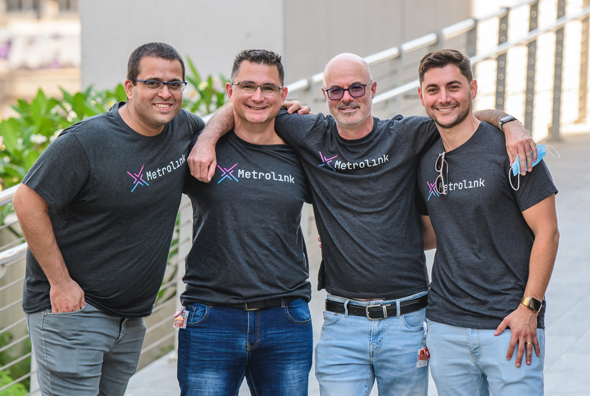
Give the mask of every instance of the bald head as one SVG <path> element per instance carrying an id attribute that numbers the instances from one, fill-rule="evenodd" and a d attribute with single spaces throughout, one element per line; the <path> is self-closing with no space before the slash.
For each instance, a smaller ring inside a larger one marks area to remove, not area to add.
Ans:
<path id="1" fill-rule="evenodd" d="M 369 67 L 366 61 L 357 55 L 350 53 L 343 53 L 336 56 L 329 61 L 325 67 L 323 76 L 324 82 L 324 86 L 328 88 L 338 84 L 336 81 L 353 78 L 355 80 L 367 82 L 373 79 L 372 78 Z"/>

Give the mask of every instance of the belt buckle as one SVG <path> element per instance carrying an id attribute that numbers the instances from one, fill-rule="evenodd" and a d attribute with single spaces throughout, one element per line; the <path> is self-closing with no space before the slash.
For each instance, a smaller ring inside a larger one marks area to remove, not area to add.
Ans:
<path id="1" fill-rule="evenodd" d="M 250 312 L 248 311 L 258 311 L 261 309 L 259 308 L 248 308 L 247 304 L 249 303 L 244 303 L 244 309 L 243 307 L 244 311 Z"/>
<path id="2" fill-rule="evenodd" d="M 387 312 L 387 305 L 375 304 L 377 305 L 370 305 L 366 306 L 366 317 L 370 320 L 380 320 L 385 319 L 388 317 Z M 376 307 L 382 307 L 383 311 L 383 318 L 371 318 L 369 315 L 369 308 L 374 308 Z"/>

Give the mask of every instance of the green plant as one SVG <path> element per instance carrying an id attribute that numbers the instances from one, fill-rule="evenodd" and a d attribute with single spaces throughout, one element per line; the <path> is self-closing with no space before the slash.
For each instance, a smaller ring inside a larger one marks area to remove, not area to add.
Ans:
<path id="1" fill-rule="evenodd" d="M 4 332 L 0 334 L 0 368 L 16 360 L 16 358 L 31 351 L 30 341 L 27 338 L 24 342 L 24 346 L 19 352 L 21 353 L 11 353 L 7 352 L 17 346 L 13 346 L 7 349 L 2 349 L 13 341 L 12 333 Z M 30 372 L 30 357 L 18 362 L 9 367 L 7 370 L 0 372 L 0 388 L 4 387 L 19 378 Z M 0 392 L 0 396 L 22 396 L 28 393 L 30 379 L 27 378 L 11 386 Z"/>
<path id="2" fill-rule="evenodd" d="M 230 81 L 221 74 L 218 76 L 208 76 L 204 81 L 201 77 L 191 58 L 186 56 L 189 72 L 185 77 L 190 85 L 187 95 L 184 96 L 183 107 L 192 112 L 201 115 L 206 115 L 211 113 L 225 104 L 227 97 L 225 90 L 225 84 Z"/>

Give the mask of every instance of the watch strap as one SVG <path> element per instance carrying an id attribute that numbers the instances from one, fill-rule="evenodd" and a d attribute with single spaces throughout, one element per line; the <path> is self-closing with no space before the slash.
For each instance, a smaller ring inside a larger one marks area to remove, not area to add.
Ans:
<path id="1" fill-rule="evenodd" d="M 516 117 L 512 116 L 511 114 L 500 119 L 499 123 L 498 125 L 500 130 L 503 131 L 503 125 L 506 123 L 517 120 Z"/>

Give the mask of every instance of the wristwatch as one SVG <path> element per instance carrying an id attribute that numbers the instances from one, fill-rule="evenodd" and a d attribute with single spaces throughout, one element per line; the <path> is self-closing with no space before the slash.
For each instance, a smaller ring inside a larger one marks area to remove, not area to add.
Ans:
<path id="1" fill-rule="evenodd" d="M 499 124 L 499 128 L 502 132 L 503 130 L 503 126 L 504 124 L 512 121 L 517 120 L 514 116 L 510 115 L 509 115 L 500 119 Z"/>
<path id="2" fill-rule="evenodd" d="M 542 307 L 542 301 L 537 300 L 533 297 L 523 297 L 521 301 L 521 304 L 525 305 L 526 307 L 535 312 L 540 312 L 540 311 Z"/>

